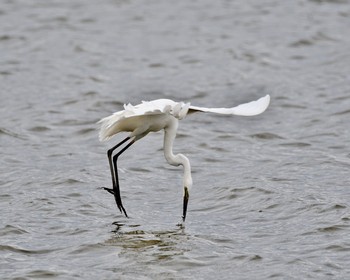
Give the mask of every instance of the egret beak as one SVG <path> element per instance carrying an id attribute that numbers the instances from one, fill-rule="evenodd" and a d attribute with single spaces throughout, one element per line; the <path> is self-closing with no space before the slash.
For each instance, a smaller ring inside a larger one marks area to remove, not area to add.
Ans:
<path id="1" fill-rule="evenodd" d="M 187 208 L 189 197 L 189 192 L 187 187 L 184 187 L 184 192 L 183 207 L 183 217 L 182 215 L 183 222 L 185 222 L 187 210 Z"/>

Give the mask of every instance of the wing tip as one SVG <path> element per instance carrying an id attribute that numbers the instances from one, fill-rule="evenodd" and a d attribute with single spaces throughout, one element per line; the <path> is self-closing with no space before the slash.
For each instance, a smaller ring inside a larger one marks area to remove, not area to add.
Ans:
<path id="1" fill-rule="evenodd" d="M 260 113 L 263 113 L 269 106 L 271 99 L 270 95 L 268 94 L 264 96 L 265 97 L 260 98 L 260 101 L 263 106 L 262 107 L 262 112 Z"/>
<path id="2" fill-rule="evenodd" d="M 252 116 L 259 115 L 266 111 L 266 110 L 269 106 L 271 98 L 269 94 L 266 95 L 260 98 L 255 101 L 250 102 L 245 104 L 242 104 L 236 107 L 237 108 L 237 112 L 235 112 L 239 115 L 246 116 Z"/>

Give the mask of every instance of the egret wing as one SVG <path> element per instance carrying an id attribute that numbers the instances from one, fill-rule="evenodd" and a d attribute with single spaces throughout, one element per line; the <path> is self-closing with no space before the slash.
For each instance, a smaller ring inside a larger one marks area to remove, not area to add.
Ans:
<path id="1" fill-rule="evenodd" d="M 170 100 L 155 100 L 153 101 L 144 101 L 140 104 L 134 106 L 130 104 L 124 104 L 124 110 L 116 112 L 111 115 L 100 120 L 98 123 L 100 123 L 105 127 L 109 127 L 123 119 L 128 118 L 145 115 L 161 114 L 168 113 L 169 109 L 174 102 Z M 166 103 L 165 101 L 170 101 Z"/>
<path id="2" fill-rule="evenodd" d="M 270 97 L 271 96 L 267 95 L 257 100 L 247 103 L 241 104 L 235 107 L 229 108 L 207 108 L 203 107 L 191 106 L 189 108 L 189 113 L 195 112 L 197 111 L 214 113 L 228 115 L 252 116 L 257 115 L 262 113 L 266 110 L 269 105 L 270 101 Z"/>
<path id="3" fill-rule="evenodd" d="M 134 131 L 138 125 L 142 125 L 141 123 L 137 123 L 136 120 L 140 120 L 139 116 L 140 117 L 148 115 L 171 115 L 178 119 L 181 119 L 185 117 L 189 108 L 190 104 L 189 103 L 177 102 L 167 99 L 159 99 L 151 101 L 142 101 L 142 103 L 134 106 L 129 103 L 124 105 L 124 110 L 119 111 L 109 116 L 102 119 L 98 122 L 101 126 L 100 132 L 99 136 L 101 141 L 107 140 L 119 132 L 124 131 Z"/>

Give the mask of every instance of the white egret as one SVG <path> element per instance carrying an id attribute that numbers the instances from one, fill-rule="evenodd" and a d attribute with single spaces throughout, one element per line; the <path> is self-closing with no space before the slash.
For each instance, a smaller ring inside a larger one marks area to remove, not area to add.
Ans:
<path id="1" fill-rule="evenodd" d="M 181 102 L 177 102 L 167 99 L 160 99 L 147 102 L 143 101 L 142 103 L 135 106 L 129 104 L 124 106 L 124 110 L 120 111 L 100 120 L 101 128 L 99 134 L 100 141 L 107 140 L 120 132 L 131 132 L 129 136 L 107 151 L 107 154 L 112 178 L 113 188 L 103 188 L 114 195 L 116 203 L 120 211 L 124 213 L 126 217 L 128 217 L 121 200 L 118 176 L 117 163 L 118 157 L 135 142 L 145 136 L 150 132 L 156 132 L 164 128 L 164 154 L 167 161 L 170 165 L 178 166 L 182 165 L 184 170 L 183 183 L 183 214 L 182 219 L 185 221 L 190 190 L 192 185 L 191 168 L 188 158 L 182 154 L 173 155 L 173 143 L 176 136 L 178 125 L 178 121 L 184 118 L 187 114 L 195 112 L 209 112 L 228 115 L 252 116 L 260 114 L 265 111 L 269 104 L 271 96 L 267 95 L 257 100 L 230 108 L 208 108 L 192 106 L 188 103 Z M 121 150 L 112 157 L 113 151 L 122 145 L 129 141 Z"/>

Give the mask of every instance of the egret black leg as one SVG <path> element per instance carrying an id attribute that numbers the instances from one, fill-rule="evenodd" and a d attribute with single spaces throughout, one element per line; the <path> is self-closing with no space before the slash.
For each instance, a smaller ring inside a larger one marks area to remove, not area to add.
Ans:
<path id="1" fill-rule="evenodd" d="M 131 140 L 124 148 L 115 155 L 113 156 L 114 174 L 115 183 L 113 186 L 113 193 L 118 207 L 121 212 L 124 212 L 125 216 L 128 217 L 125 209 L 122 204 L 120 193 L 119 182 L 117 165 L 117 161 L 119 156 L 132 145 L 135 141 L 133 140 Z M 126 141 L 125 139 L 124 143 Z"/>
<path id="2" fill-rule="evenodd" d="M 114 195 L 118 207 L 121 213 L 123 209 L 125 215 L 127 216 L 126 212 L 121 203 L 120 193 L 119 188 L 119 183 L 118 179 L 117 170 L 114 170 L 114 167 L 112 159 L 112 155 L 115 149 L 116 149 L 122 145 L 130 139 L 130 137 L 126 137 L 126 138 L 107 151 L 107 155 L 109 163 L 112 181 L 113 187 L 113 189 L 104 187 L 103 189 Z M 130 143 L 118 153 L 119 154 L 120 154 L 127 149 L 126 148 L 130 146 Z M 130 142 L 133 143 L 134 141 Z"/>
<path id="3" fill-rule="evenodd" d="M 112 159 L 112 155 L 113 151 L 130 139 L 130 137 L 127 137 L 116 145 L 107 151 L 107 155 L 108 157 L 109 163 L 111 174 L 113 186 L 116 184 L 116 180 L 113 168 Z"/>

